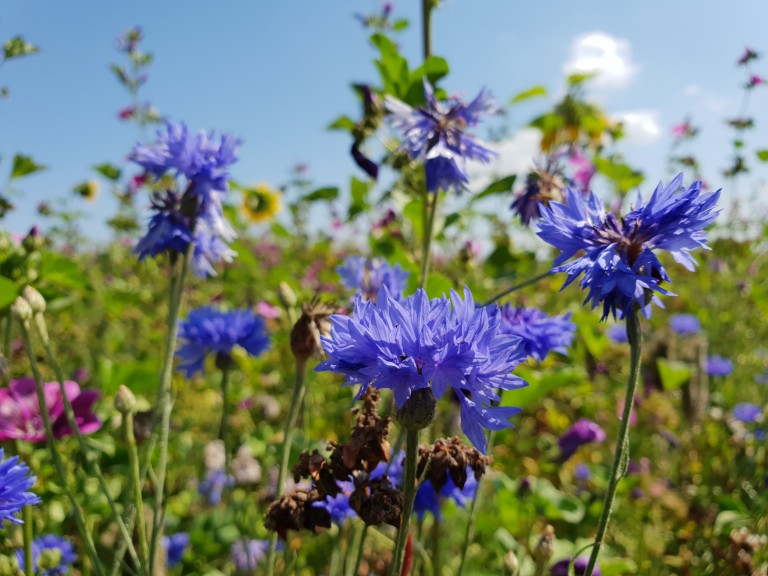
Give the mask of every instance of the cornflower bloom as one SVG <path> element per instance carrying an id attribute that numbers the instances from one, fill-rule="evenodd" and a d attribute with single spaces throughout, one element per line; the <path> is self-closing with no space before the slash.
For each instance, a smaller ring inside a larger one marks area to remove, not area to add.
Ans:
<path id="1" fill-rule="evenodd" d="M 234 486 L 234 477 L 226 473 L 224 469 L 217 469 L 208 472 L 205 479 L 200 484 L 198 488 L 198 493 L 202 496 L 207 498 L 210 505 L 215 506 L 221 502 L 224 489 Z"/>
<path id="2" fill-rule="evenodd" d="M 152 204 L 153 215 L 150 220 L 147 233 L 138 243 L 135 250 L 140 259 L 168 252 L 184 254 L 191 243 L 194 247 L 192 269 L 199 276 L 204 277 L 215 274 L 213 264 L 223 261 L 230 262 L 234 254 L 226 245 L 237 235 L 223 216 L 222 201 L 228 190 L 229 168 L 236 160 L 241 141 L 226 133 L 219 138 L 213 133 L 191 134 L 185 124 L 168 121 L 164 130 L 158 131 L 158 141 L 148 146 L 137 144 L 128 158 L 139 165 L 158 182 L 164 185 L 170 180 L 164 176 L 169 176 L 173 183 L 172 188 L 153 195 Z"/>
<path id="3" fill-rule="evenodd" d="M 36 481 L 36 477 L 29 475 L 30 469 L 25 463 L 19 463 L 18 455 L 4 460 L 4 450 L 0 447 L 0 529 L 4 528 L 2 522 L 7 521 L 13 524 L 19 524 L 23 523 L 15 515 L 25 506 L 37 504 L 41 501 L 38 496 L 29 491 Z"/>
<path id="4" fill-rule="evenodd" d="M 70 566 L 78 560 L 73 545 L 63 537 L 53 534 L 48 534 L 32 540 L 32 563 L 36 573 L 40 576 L 58 576 L 68 573 Z M 24 550 L 16 550 L 16 558 L 20 569 L 25 572 Z"/>
<path id="5" fill-rule="evenodd" d="M 182 560 L 184 552 L 189 544 L 190 538 L 188 532 L 177 532 L 176 534 L 163 536 L 162 540 L 162 544 L 166 554 L 166 564 L 168 568 L 171 568 L 178 564 Z"/>
<path id="6" fill-rule="evenodd" d="M 581 419 L 576 422 L 562 434 L 558 440 L 558 445 L 561 451 L 560 462 L 565 462 L 576 452 L 579 447 L 592 442 L 598 443 L 602 442 L 606 439 L 606 435 L 603 429 L 597 424 L 587 419 Z"/>
<path id="7" fill-rule="evenodd" d="M 756 404 L 748 402 L 740 403 L 735 406 L 732 411 L 732 415 L 735 420 L 745 423 L 753 423 L 759 420 L 763 413 L 763 410 Z"/>
<path id="8" fill-rule="evenodd" d="M 550 576 L 570 576 L 569 567 L 571 562 L 571 558 L 564 558 L 553 564 L 550 570 Z M 588 564 L 588 557 L 582 556 L 573 561 L 573 571 L 576 576 L 582 576 L 586 571 Z M 592 572 L 592 576 L 601 576 L 601 571 L 598 564 L 595 566 Z"/>
<path id="9" fill-rule="evenodd" d="M 706 366 L 706 371 L 709 376 L 720 376 L 725 377 L 730 375 L 733 370 L 733 364 L 731 360 L 720 356 L 711 356 L 707 359 Z"/>
<path id="10" fill-rule="evenodd" d="M 230 557 L 237 571 L 249 573 L 253 573 L 261 561 L 265 560 L 269 544 L 269 540 L 237 540 L 231 545 Z"/>
<path id="11" fill-rule="evenodd" d="M 333 315 L 331 335 L 322 337 L 323 348 L 329 357 L 315 369 L 343 374 L 347 385 L 360 385 L 358 400 L 370 385 L 378 389 L 393 389 L 397 409 L 402 409 L 415 391 L 430 389 L 436 398 L 441 398 L 450 386 L 460 401 L 461 427 L 474 446 L 484 452 L 486 445 L 484 429 L 497 430 L 512 426 L 507 419 L 519 411 L 518 407 L 489 407 L 490 402 L 500 401 L 499 391 L 519 388 L 527 384 L 510 372 L 526 357 L 521 338 L 501 332 L 501 318 L 496 306 L 476 307 L 469 288 L 464 289 L 464 300 L 453 290 L 449 299 L 443 297 L 430 300 L 423 289 L 400 301 L 391 296 L 386 287 L 382 287 L 375 304 L 357 295 L 352 316 Z"/>
<path id="12" fill-rule="evenodd" d="M 623 344 L 628 342 L 628 337 L 627 333 L 626 328 L 623 324 L 617 324 L 609 327 L 607 331 L 607 335 L 608 339 L 617 344 Z"/>
<path id="13" fill-rule="evenodd" d="M 425 162 L 426 187 L 428 192 L 436 192 L 440 189 L 462 191 L 468 182 L 465 163 L 470 159 L 488 164 L 497 154 L 465 132 L 466 128 L 476 125 L 484 113 L 494 113 L 497 109 L 489 92 L 483 90 L 468 105 L 454 98 L 446 102 L 437 102 L 432 85 L 424 78 L 425 107 L 414 108 L 390 96 L 385 97 L 384 104 L 390 115 L 392 126 L 403 134 L 402 147 L 413 159 Z"/>
<path id="14" fill-rule="evenodd" d="M 346 287 L 362 294 L 366 300 L 375 300 L 382 286 L 386 286 L 390 294 L 399 299 L 406 288 L 410 273 L 403 270 L 399 264 L 392 266 L 384 260 L 376 258 L 367 258 L 360 256 L 351 256 L 346 258 L 343 264 L 336 269 L 342 279 L 342 284 Z"/>
<path id="15" fill-rule="evenodd" d="M 565 354 L 573 339 L 576 326 L 570 319 L 570 313 L 563 316 L 551 317 L 539 309 L 532 307 L 515 307 L 507 304 L 499 309 L 502 317 L 501 329 L 502 333 L 511 334 L 520 337 L 526 354 L 538 362 L 542 362 L 551 350 Z"/>
<path id="16" fill-rule="evenodd" d="M 697 317 L 691 314 L 678 314 L 670 316 L 669 325 L 672 330 L 678 334 L 683 335 L 694 335 L 699 333 L 701 329 L 700 323 Z"/>
<path id="17" fill-rule="evenodd" d="M 22 378 L 11 381 L 8 388 L 0 388 L 0 441 L 15 439 L 35 443 L 44 443 L 47 439 L 39 406 L 34 379 L 30 378 Z M 71 403 L 77 424 L 83 434 L 93 433 L 102 427 L 102 423 L 93 411 L 93 407 L 100 395 L 97 391 L 89 389 L 81 391 L 80 387 L 75 381 L 65 381 L 64 386 L 67 398 Z M 60 439 L 73 433 L 66 415 L 59 382 L 49 382 L 43 384 L 45 398 L 52 425 L 54 437 Z"/>
<path id="18" fill-rule="evenodd" d="M 547 205 L 552 201 L 562 201 L 565 188 L 567 184 L 555 157 L 549 157 L 544 167 L 537 167 L 527 175 L 524 187 L 517 195 L 510 207 L 519 217 L 523 225 L 529 226 L 532 220 L 540 218 L 540 205 Z"/>
<path id="19" fill-rule="evenodd" d="M 673 295 L 660 285 L 671 280 L 654 250 L 667 250 L 678 263 L 693 271 L 696 262 L 688 253 L 695 248 L 707 248 L 704 229 L 713 222 L 719 212 L 715 208 L 720 192 L 703 193 L 700 181 L 684 189 L 681 173 L 668 185 L 659 184 L 647 203 L 638 195 L 637 206 L 622 218 L 608 212 L 593 192 L 584 197 L 571 189 L 566 190 L 566 204 L 553 203 L 541 207 L 538 236 L 561 251 L 554 263 L 552 273 L 563 272 L 569 274 L 563 288 L 583 274 L 580 284 L 581 288 L 589 291 L 584 303 L 591 302 L 592 308 L 603 304 L 603 321 L 610 315 L 628 316 L 637 305 L 646 316 L 650 315 L 651 302 L 662 305 L 655 293 Z"/>
<path id="20" fill-rule="evenodd" d="M 354 492 L 354 484 L 350 481 L 338 481 L 337 484 L 341 491 L 335 496 L 326 496 L 324 501 L 312 503 L 314 507 L 321 508 L 328 512 L 332 522 L 338 525 L 342 525 L 347 518 L 352 518 L 356 516 L 355 511 L 351 508 L 349 500 L 350 495 Z"/>
<path id="21" fill-rule="evenodd" d="M 252 356 L 257 356 L 269 347 L 270 341 L 263 320 L 249 309 L 240 309 L 224 311 L 209 307 L 201 307 L 190 312 L 186 321 L 180 322 L 178 338 L 184 343 L 176 353 L 180 360 L 179 369 L 183 371 L 188 378 L 198 372 L 203 373 L 205 360 L 209 354 L 216 353 L 218 363 L 229 361 L 233 348 L 239 346 Z"/>

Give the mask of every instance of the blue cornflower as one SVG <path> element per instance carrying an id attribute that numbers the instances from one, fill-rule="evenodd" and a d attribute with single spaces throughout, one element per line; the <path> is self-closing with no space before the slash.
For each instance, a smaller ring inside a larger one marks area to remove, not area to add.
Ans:
<path id="1" fill-rule="evenodd" d="M 539 362 L 543 361 L 551 350 L 565 354 L 573 339 L 576 328 L 575 322 L 570 321 L 570 314 L 555 317 L 551 317 L 539 309 L 532 307 L 515 307 L 507 304 L 499 309 L 502 317 L 501 333 L 511 334 L 520 337 L 526 354 Z"/>
<path id="2" fill-rule="evenodd" d="M 603 303 L 603 320 L 609 315 L 625 317 L 637 306 L 641 307 L 646 316 L 650 315 L 650 301 L 662 305 L 654 293 L 671 294 L 660 285 L 671 280 L 653 250 L 667 250 L 676 261 L 692 271 L 696 263 L 689 252 L 696 248 L 707 248 L 704 229 L 713 222 L 719 212 L 715 209 L 720 192 L 703 193 L 700 181 L 685 189 L 682 185 L 682 173 L 665 187 L 660 183 L 646 204 L 639 196 L 637 206 L 622 218 L 606 212 L 604 206 L 592 191 L 585 197 L 571 189 L 566 190 L 566 204 L 553 202 L 541 208 L 538 236 L 561 251 L 551 271 L 568 273 L 564 288 L 584 273 L 579 285 L 588 292 L 585 302 L 591 302 L 592 308 Z M 572 262 L 566 261 L 578 255 Z"/>
<path id="3" fill-rule="evenodd" d="M 204 372 L 204 362 L 209 353 L 217 353 L 217 360 L 228 359 L 236 346 L 242 347 L 250 356 L 257 356 L 269 347 L 270 341 L 263 320 L 249 309 L 240 309 L 224 311 L 209 307 L 201 307 L 190 312 L 186 321 L 180 322 L 178 336 L 183 343 L 176 353 L 180 360 L 179 368 L 190 378 L 197 372 Z"/>
<path id="4" fill-rule="evenodd" d="M 756 404 L 748 402 L 740 403 L 735 406 L 732 411 L 732 415 L 735 420 L 745 423 L 753 423 L 758 421 L 763 414 L 763 410 Z"/>
<path id="5" fill-rule="evenodd" d="M 628 342 L 628 337 L 625 325 L 621 324 L 616 324 L 609 327 L 606 332 L 608 339 L 617 344 L 623 344 Z"/>
<path id="6" fill-rule="evenodd" d="M 30 469 L 25 463 L 19 463 L 18 455 L 4 460 L 4 450 L 0 447 L 0 529 L 4 521 L 8 521 L 14 524 L 24 523 L 15 516 L 25 506 L 40 503 L 39 497 L 29 491 L 36 481 L 36 477 L 29 475 Z"/>
<path id="7" fill-rule="evenodd" d="M 217 138 L 215 134 L 191 134 L 185 124 L 168 121 L 164 130 L 158 131 L 158 140 L 149 146 L 137 144 L 129 157 L 156 180 L 169 175 L 174 181 L 174 188 L 154 194 L 151 208 L 153 212 L 147 233 L 139 242 L 135 250 L 141 259 L 167 252 L 185 253 L 190 243 L 195 247 L 191 265 L 194 272 L 201 277 L 214 275 L 213 264 L 223 261 L 229 262 L 235 254 L 226 245 L 237 235 L 223 216 L 222 200 L 228 190 L 229 168 L 236 160 L 240 141 L 229 134 Z"/>
<path id="8" fill-rule="evenodd" d="M 360 385 L 359 399 L 370 384 L 379 389 L 392 389 L 397 407 L 402 408 L 415 391 L 430 388 L 438 400 L 451 387 L 459 399 L 462 430 L 477 448 L 484 452 L 486 444 L 484 429 L 497 430 L 511 426 L 507 419 L 520 411 L 516 408 L 487 406 L 493 401 L 500 401 L 499 391 L 519 388 L 527 384 L 510 372 L 526 357 L 521 339 L 501 332 L 501 318 L 495 306 L 476 308 L 470 290 L 465 287 L 463 300 L 452 290 L 450 300 L 444 297 L 430 300 L 424 290 L 420 289 L 413 295 L 398 302 L 383 286 L 375 304 L 358 295 L 352 316 L 332 315 L 332 333 L 322 338 L 323 347 L 329 358 L 316 367 L 318 371 L 329 371 L 344 374 L 346 385 Z"/>
<path id="9" fill-rule="evenodd" d="M 706 371 L 709 376 L 720 376 L 725 377 L 730 375 L 733 370 L 733 364 L 731 360 L 720 356 L 711 356 L 707 358 L 706 367 Z"/>
<path id="10" fill-rule="evenodd" d="M 36 574 L 40 576 L 58 576 L 67 573 L 70 567 L 77 559 L 73 545 L 63 537 L 53 534 L 48 534 L 32 540 L 32 559 Z M 16 550 L 16 557 L 20 569 L 25 572 L 25 566 L 23 550 Z"/>
<path id="11" fill-rule="evenodd" d="M 413 159 L 425 161 L 426 189 L 430 192 L 436 192 L 440 189 L 462 191 L 468 182 L 465 164 L 468 159 L 488 163 L 496 154 L 482 143 L 465 133 L 465 129 L 478 123 L 482 114 L 496 112 L 490 93 L 483 89 L 468 105 L 454 99 L 446 103 L 437 101 L 432 86 L 424 78 L 424 94 L 427 105 L 415 109 L 388 95 L 383 102 L 391 117 L 393 127 L 401 132 L 404 137 L 401 146 Z"/>
<path id="12" fill-rule="evenodd" d="M 683 335 L 694 335 L 699 333 L 701 329 L 701 325 L 697 317 L 691 314 L 675 314 L 670 317 L 669 321 L 669 325 L 672 330 L 678 334 Z"/>
<path id="13" fill-rule="evenodd" d="M 231 545 L 230 557 L 235 566 L 236 570 L 240 572 L 253 573 L 260 562 L 266 558 L 266 554 L 269 548 L 269 540 L 237 540 Z"/>
<path id="14" fill-rule="evenodd" d="M 386 286 L 389 292 L 396 298 L 400 298 L 407 286 L 409 272 L 403 270 L 398 263 L 392 266 L 386 261 L 376 258 L 367 258 L 360 256 L 351 256 L 346 258 L 343 264 L 336 269 L 342 278 L 342 284 L 347 288 L 359 292 L 368 300 L 375 300 L 382 286 Z"/>
<path id="15" fill-rule="evenodd" d="M 177 532 L 176 534 L 163 536 L 162 543 L 166 553 L 166 563 L 168 568 L 171 568 L 181 562 L 184 552 L 188 546 L 191 538 L 187 532 Z"/>
<path id="16" fill-rule="evenodd" d="M 206 497 L 212 506 L 216 506 L 221 502 L 224 489 L 234 486 L 235 480 L 233 476 L 229 475 L 222 469 L 208 471 L 205 479 L 200 484 L 198 488 L 198 492 L 201 496 Z"/>
<path id="17" fill-rule="evenodd" d="M 589 465 L 584 463 L 580 463 L 575 466 L 573 472 L 574 477 L 582 481 L 588 481 L 591 477 L 591 471 Z"/>
<path id="18" fill-rule="evenodd" d="M 352 481 L 337 481 L 340 492 L 335 496 L 326 496 L 325 500 L 320 502 L 315 502 L 313 506 L 324 509 L 330 514 L 331 521 L 338 525 L 342 525 L 347 518 L 352 518 L 357 515 L 351 507 L 349 501 L 349 497 L 355 489 Z"/>

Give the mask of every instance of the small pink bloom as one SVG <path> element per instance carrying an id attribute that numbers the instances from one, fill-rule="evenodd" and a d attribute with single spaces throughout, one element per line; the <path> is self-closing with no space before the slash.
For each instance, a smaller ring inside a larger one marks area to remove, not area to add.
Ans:
<path id="1" fill-rule="evenodd" d="M 118 117 L 122 120 L 126 120 L 130 119 L 135 115 L 136 111 L 136 106 L 129 106 L 122 109 L 118 112 Z"/>
<path id="2" fill-rule="evenodd" d="M 676 124 L 672 127 L 672 136 L 675 138 L 683 138 L 688 134 L 689 126 L 687 121 Z"/>
<path id="3" fill-rule="evenodd" d="M 766 80 L 762 77 L 758 75 L 755 74 L 751 75 L 747 86 L 751 88 L 757 86 L 766 84 Z"/>
<path id="4" fill-rule="evenodd" d="M 256 304 L 255 309 L 257 314 L 262 317 L 266 319 L 276 319 L 282 316 L 282 310 L 278 307 L 271 304 L 265 301 L 261 301 Z"/>
<path id="5" fill-rule="evenodd" d="M 591 180 L 596 171 L 593 163 L 578 149 L 574 149 L 568 156 L 568 162 L 574 170 L 573 175 L 573 179 L 580 190 L 588 190 L 590 185 Z"/>

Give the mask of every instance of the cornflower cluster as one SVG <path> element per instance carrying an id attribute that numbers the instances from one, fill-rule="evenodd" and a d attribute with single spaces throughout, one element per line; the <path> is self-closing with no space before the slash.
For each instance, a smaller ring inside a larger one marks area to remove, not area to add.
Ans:
<path id="1" fill-rule="evenodd" d="M 502 318 L 501 333 L 511 334 L 521 338 L 526 355 L 541 363 L 551 351 L 565 354 L 573 339 L 576 328 L 575 323 L 570 320 L 570 314 L 552 317 L 535 307 L 515 307 L 507 304 L 499 309 Z"/>
<path id="2" fill-rule="evenodd" d="M 346 258 L 343 264 L 336 269 L 342 279 L 342 284 L 347 288 L 362 294 L 366 300 L 375 300 L 382 286 L 386 286 L 390 294 L 398 299 L 406 289 L 408 279 L 410 274 L 402 269 L 398 263 L 392 266 L 386 261 L 376 258 L 367 258 L 360 256 L 351 256 Z"/>

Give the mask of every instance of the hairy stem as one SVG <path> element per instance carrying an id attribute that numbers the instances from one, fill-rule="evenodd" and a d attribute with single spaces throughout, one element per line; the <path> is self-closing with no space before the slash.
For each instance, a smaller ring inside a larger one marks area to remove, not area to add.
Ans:
<path id="1" fill-rule="evenodd" d="M 142 493 L 142 484 L 141 480 L 138 454 L 134 431 L 134 419 L 133 412 L 129 411 L 123 415 L 123 435 L 127 446 L 128 452 L 130 471 L 130 479 L 133 493 L 134 503 L 137 514 L 137 529 L 138 533 L 141 558 L 141 566 L 145 568 L 149 567 L 149 548 L 147 536 Z"/>

